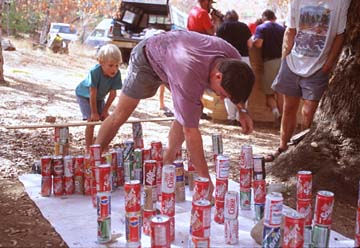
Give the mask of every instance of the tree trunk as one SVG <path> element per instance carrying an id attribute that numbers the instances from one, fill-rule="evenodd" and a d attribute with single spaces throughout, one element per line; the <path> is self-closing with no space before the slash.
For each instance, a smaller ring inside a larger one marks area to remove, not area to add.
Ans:
<path id="1" fill-rule="evenodd" d="M 4 62 L 2 52 L 2 47 L 1 43 L 2 37 L 2 21 L 3 5 L 3 0 L 0 0 L 0 84 L 6 84 L 6 82 L 4 78 L 4 74 L 3 67 Z"/>
<path id="2" fill-rule="evenodd" d="M 325 189 L 335 192 L 335 196 L 341 196 L 342 198 L 355 206 L 359 187 L 358 181 L 360 177 L 360 84 L 360 56 L 359 52 L 360 44 L 360 1 L 353 0 L 349 8 L 345 43 L 341 56 L 330 81 L 329 87 L 322 98 L 319 105 L 310 133 L 295 147 L 290 149 L 284 154 L 277 159 L 271 169 L 270 173 L 286 181 L 300 170 L 310 170 L 313 174 L 313 180 L 314 190 Z"/>

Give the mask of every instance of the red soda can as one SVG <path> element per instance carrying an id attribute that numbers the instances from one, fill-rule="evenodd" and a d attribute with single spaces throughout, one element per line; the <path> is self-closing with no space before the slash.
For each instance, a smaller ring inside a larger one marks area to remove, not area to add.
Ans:
<path id="1" fill-rule="evenodd" d="M 312 199 L 312 172 L 310 171 L 298 171 L 297 176 L 297 199 Z"/>
<path id="2" fill-rule="evenodd" d="M 61 176 L 54 176 L 53 179 L 53 192 L 55 196 L 62 196 L 64 192 L 63 179 L 63 177 Z"/>
<path id="3" fill-rule="evenodd" d="M 211 206 L 210 201 L 206 200 L 199 200 L 192 203 L 191 221 L 190 232 L 192 236 L 203 238 L 209 238 L 210 236 L 211 213 Z"/>
<path id="4" fill-rule="evenodd" d="M 110 192 L 111 190 L 111 185 L 110 174 L 111 168 L 109 164 L 103 164 L 95 168 L 95 174 L 96 188 L 97 192 Z"/>
<path id="5" fill-rule="evenodd" d="M 101 161 L 101 148 L 100 144 L 92 144 L 94 145 L 90 145 L 90 157 L 92 161 L 99 161 L 97 162 Z"/>
<path id="6" fill-rule="evenodd" d="M 50 176 L 42 176 L 41 183 L 41 196 L 45 197 L 49 197 L 51 195 L 52 185 L 52 177 Z"/>
<path id="7" fill-rule="evenodd" d="M 144 163 L 144 185 L 147 186 L 156 186 L 157 182 L 156 179 L 157 167 L 156 160 L 145 160 Z"/>
<path id="8" fill-rule="evenodd" d="M 215 202 L 215 206 L 214 221 L 219 224 L 223 224 L 224 222 L 224 208 L 225 202 L 223 201 L 216 200 Z"/>
<path id="9" fill-rule="evenodd" d="M 175 215 L 175 193 L 166 193 L 162 192 L 161 199 L 161 208 L 160 210 L 161 214 L 171 217 L 174 217 Z"/>
<path id="10" fill-rule="evenodd" d="M 74 175 L 73 160 L 73 156 L 69 155 L 65 156 L 64 156 L 63 160 L 64 166 L 64 176 L 67 177 L 72 177 Z"/>
<path id="11" fill-rule="evenodd" d="M 52 157 L 50 156 L 43 156 L 40 161 L 41 165 L 41 175 L 44 177 L 50 177 L 52 174 Z"/>
<path id="12" fill-rule="evenodd" d="M 110 216 L 111 214 L 111 195 L 108 193 L 97 193 L 96 197 L 97 203 L 97 213 L 98 217 L 102 218 L 106 218 Z"/>
<path id="13" fill-rule="evenodd" d="M 132 213 L 127 212 L 125 216 L 126 234 L 126 241 L 129 243 L 136 243 L 141 241 L 141 231 L 142 217 L 140 212 L 130 212 Z"/>
<path id="14" fill-rule="evenodd" d="M 123 186 L 124 184 L 124 167 L 117 167 L 117 186 Z"/>
<path id="15" fill-rule="evenodd" d="M 151 148 L 143 148 L 141 149 L 142 153 L 142 161 L 149 160 L 151 160 Z"/>
<path id="16" fill-rule="evenodd" d="M 67 195 L 73 195 L 74 193 L 75 188 L 74 183 L 74 179 L 71 175 L 70 177 L 65 176 L 63 177 L 64 183 L 64 194 Z"/>
<path id="17" fill-rule="evenodd" d="M 226 217 L 224 222 L 225 230 L 225 243 L 227 244 L 234 245 L 238 243 L 239 239 L 238 233 L 239 229 L 239 226 L 238 219 L 226 219 Z"/>
<path id="18" fill-rule="evenodd" d="M 75 160 L 74 163 L 74 175 L 77 176 L 83 176 L 84 172 L 84 156 L 80 155 L 78 156 L 76 156 L 74 160 Z"/>
<path id="19" fill-rule="evenodd" d="M 150 225 L 151 227 L 151 247 L 154 248 L 167 248 L 171 246 L 170 227 L 170 219 L 168 216 L 162 215 L 157 215 L 153 217 L 152 216 Z"/>
<path id="20" fill-rule="evenodd" d="M 192 162 L 190 158 L 188 161 L 188 172 L 192 172 L 196 171 L 195 166 Z"/>
<path id="21" fill-rule="evenodd" d="M 63 157 L 61 156 L 54 156 L 52 160 L 53 160 L 53 175 L 57 177 L 58 176 L 63 176 L 64 174 L 64 170 Z"/>
<path id="22" fill-rule="evenodd" d="M 201 238 L 192 236 L 191 238 L 192 239 L 188 241 L 192 243 L 189 244 L 189 247 L 204 248 L 210 248 L 210 238 Z"/>
<path id="23" fill-rule="evenodd" d="M 91 167 L 91 163 L 90 156 L 89 155 L 85 155 L 84 158 L 84 177 L 91 177 L 92 175 Z"/>
<path id="24" fill-rule="evenodd" d="M 330 227 L 332 223 L 332 219 L 331 218 L 334 202 L 334 193 L 329 191 L 318 191 L 316 196 L 316 200 L 314 214 L 314 219 L 315 225 L 317 225 L 325 227 Z"/>
<path id="25" fill-rule="evenodd" d="M 84 177 L 84 195 L 91 195 L 91 184 L 92 180 L 91 177 Z"/>
<path id="26" fill-rule="evenodd" d="M 230 163 L 229 157 L 224 155 L 218 155 L 216 159 L 216 178 L 221 179 L 228 179 L 229 175 Z"/>
<path id="27" fill-rule="evenodd" d="M 82 176 L 74 176 L 74 193 L 77 194 L 84 194 L 84 177 Z"/>
<path id="28" fill-rule="evenodd" d="M 220 201 L 224 201 L 225 195 L 228 189 L 228 179 L 218 179 L 217 177 L 216 181 L 215 194 L 215 199 Z"/>
<path id="29" fill-rule="evenodd" d="M 245 145 L 247 144 L 243 145 L 242 145 L 241 149 L 240 162 L 240 168 L 251 169 L 253 168 L 253 155 L 252 146 L 250 145 Z"/>
<path id="30" fill-rule="evenodd" d="M 175 217 L 169 217 L 170 223 L 170 240 L 173 241 L 175 240 Z"/>
<path id="31" fill-rule="evenodd" d="M 208 178 L 201 177 L 197 177 L 194 181 L 194 187 L 193 202 L 203 199 L 205 199 L 208 197 L 210 181 Z"/>
<path id="32" fill-rule="evenodd" d="M 305 219 L 305 226 L 308 227 L 312 225 L 312 199 L 297 199 L 296 205 L 296 209 L 298 213 L 303 214 Z"/>
<path id="33" fill-rule="evenodd" d="M 146 235 L 150 235 L 151 233 L 151 221 L 152 217 L 156 215 L 156 210 L 148 210 L 144 209 L 143 212 L 143 234 Z"/>
<path id="34" fill-rule="evenodd" d="M 227 219 L 236 219 L 238 218 L 239 200 L 239 194 L 235 191 L 227 191 L 225 195 L 224 216 L 224 218 Z"/>
<path id="35" fill-rule="evenodd" d="M 126 212 L 137 212 L 141 211 L 140 198 L 141 200 L 141 186 L 139 181 L 137 180 L 131 180 L 130 182 L 126 182 L 124 187 L 125 193 L 125 208 Z"/>
<path id="36" fill-rule="evenodd" d="M 162 172 L 163 162 L 161 161 L 156 161 L 156 178 L 157 194 L 157 198 L 160 202 L 161 194 L 162 177 Z"/>
<path id="37" fill-rule="evenodd" d="M 164 165 L 162 171 L 162 178 L 161 191 L 164 193 L 174 193 L 175 191 L 176 177 L 175 173 L 176 173 L 175 165 Z"/>
<path id="38" fill-rule="evenodd" d="M 264 214 L 264 224 L 268 227 L 275 228 L 280 227 L 280 226 L 282 219 L 283 199 L 283 197 L 281 193 L 276 192 L 272 192 L 268 194 L 267 193 L 266 198 Z"/>
<path id="39" fill-rule="evenodd" d="M 253 183 L 254 199 L 254 203 L 257 204 L 264 204 L 266 200 L 266 184 L 265 180 L 254 180 Z"/>
<path id="40" fill-rule="evenodd" d="M 152 141 L 151 144 L 151 159 L 158 161 L 162 161 L 163 159 L 163 150 L 161 141 Z"/>
<path id="41" fill-rule="evenodd" d="M 60 128 L 62 127 L 55 127 L 54 130 L 54 135 L 53 140 L 55 143 L 59 143 L 60 141 Z"/>
<path id="42" fill-rule="evenodd" d="M 252 170 L 250 169 L 248 169 L 240 168 L 240 189 L 246 190 L 244 189 L 250 189 L 251 187 L 252 180 L 251 179 L 251 174 Z"/>
<path id="43" fill-rule="evenodd" d="M 293 210 L 289 210 L 284 212 L 284 232 L 283 243 L 282 247 L 285 248 L 302 248 L 304 244 L 304 231 L 305 221 L 304 216 Z"/>

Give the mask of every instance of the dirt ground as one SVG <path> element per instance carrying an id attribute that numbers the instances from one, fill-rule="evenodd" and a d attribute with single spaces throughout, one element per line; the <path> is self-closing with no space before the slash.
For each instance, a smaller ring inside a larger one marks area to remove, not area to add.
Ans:
<path id="1" fill-rule="evenodd" d="M 60 55 L 44 50 L 33 50 L 30 44 L 23 41 L 13 41 L 18 51 L 3 52 L 5 63 L 5 77 L 9 84 L 0 86 L 0 95 L 2 99 L 0 106 L 0 209 L 1 216 L 0 227 L 0 247 L 68 247 L 24 191 L 22 184 L 17 180 L 18 175 L 31 172 L 32 166 L 41 156 L 53 154 L 54 146 L 52 142 L 53 130 L 49 128 L 39 129 L 8 129 L 3 126 L 10 126 L 30 124 L 45 124 L 45 116 L 55 116 L 57 123 L 80 121 L 81 117 L 74 93 L 75 87 L 86 74 L 89 68 L 96 63 L 93 56 L 94 52 L 79 46 L 70 46 L 70 55 Z M 233 168 L 231 172 L 231 178 L 238 182 L 239 173 L 236 165 L 238 161 L 239 150 L 242 144 L 252 144 L 255 154 L 266 154 L 276 149 L 278 140 L 278 130 L 268 123 L 255 123 L 255 131 L 250 135 L 242 135 L 236 127 L 201 119 L 201 131 L 203 135 L 204 148 L 206 156 L 212 169 L 213 165 L 211 158 L 211 134 L 220 132 L 223 136 L 224 149 L 231 159 Z M 333 216 L 333 229 L 350 238 L 354 238 L 355 210 L 354 201 L 343 200 L 342 195 L 337 195 Z M 169 122 L 143 123 L 144 142 L 146 146 L 153 140 L 160 140 L 166 144 L 168 130 L 170 126 Z M 131 117 L 143 119 L 159 117 L 158 106 L 158 96 L 141 102 Z M 281 183 L 284 190 L 285 203 L 291 207 L 295 206 L 294 187 L 294 178 L 290 176 L 288 181 L 282 182 L 271 175 L 271 165 L 267 165 L 267 184 Z M 71 127 L 71 154 L 76 155 L 84 153 L 84 127 Z M 119 143 L 131 137 L 131 125 L 124 125 L 112 143 Z M 166 98 L 167 105 L 171 106 L 170 96 L 167 91 Z M 126 70 L 122 69 L 123 79 Z M 356 195 L 350 199 L 356 199 Z"/>

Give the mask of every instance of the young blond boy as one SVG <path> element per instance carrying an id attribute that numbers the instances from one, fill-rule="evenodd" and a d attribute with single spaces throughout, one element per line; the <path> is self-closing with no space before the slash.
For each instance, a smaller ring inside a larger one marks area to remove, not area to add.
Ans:
<path id="1" fill-rule="evenodd" d="M 121 75 L 119 69 L 118 69 L 121 62 L 121 54 L 118 48 L 114 44 L 109 44 L 102 47 L 101 48 L 98 53 L 98 63 L 89 72 L 86 78 L 77 86 L 75 91 L 82 115 L 83 115 L 83 120 L 94 121 L 104 120 L 109 115 L 108 111 L 116 96 L 116 90 L 121 89 L 122 85 Z M 93 142 L 94 132 L 94 126 L 86 126 L 85 133 L 86 151 L 88 151 L 90 146 Z M 108 94 L 107 101 L 104 100 Z"/>

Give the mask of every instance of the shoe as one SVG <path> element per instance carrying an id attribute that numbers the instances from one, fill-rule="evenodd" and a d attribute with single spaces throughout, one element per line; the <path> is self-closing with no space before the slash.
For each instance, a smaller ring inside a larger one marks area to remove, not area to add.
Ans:
<path id="1" fill-rule="evenodd" d="M 235 119 L 236 120 L 226 120 L 225 123 L 227 125 L 236 126 L 240 126 L 240 122 Z"/>
<path id="2" fill-rule="evenodd" d="M 173 117 L 174 115 L 173 113 L 169 108 L 165 106 L 165 107 L 160 109 L 160 114 L 165 115 L 167 117 Z"/>
<path id="3" fill-rule="evenodd" d="M 283 149 L 279 147 L 278 147 L 276 151 L 274 153 L 266 155 L 265 160 L 265 162 L 272 162 L 281 154 L 287 150 L 288 149 Z"/>
<path id="4" fill-rule="evenodd" d="M 202 113 L 200 119 L 211 120 L 212 118 L 205 113 Z"/>

